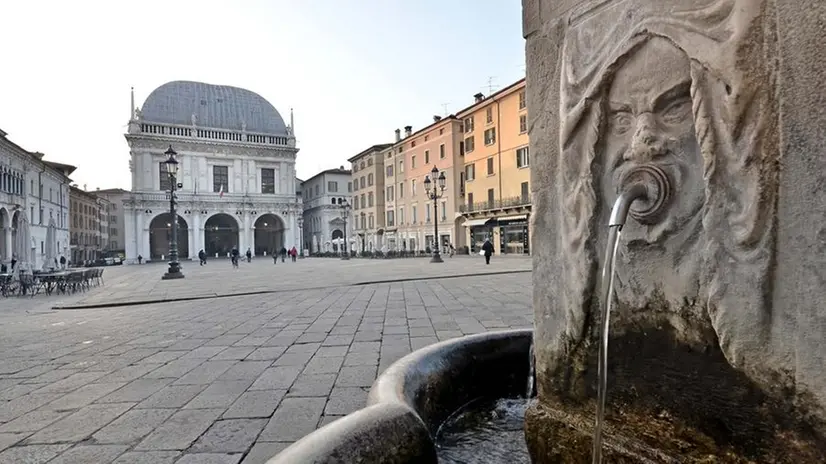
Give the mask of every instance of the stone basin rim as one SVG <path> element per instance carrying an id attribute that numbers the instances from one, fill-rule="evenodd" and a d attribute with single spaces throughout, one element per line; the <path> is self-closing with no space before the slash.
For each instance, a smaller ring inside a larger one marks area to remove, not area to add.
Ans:
<path id="1" fill-rule="evenodd" d="M 439 426 L 459 408 L 474 400 L 482 398 L 499 398 L 524 394 L 528 373 L 530 346 L 534 337 L 532 328 L 488 332 L 455 338 L 424 347 L 405 356 L 394 363 L 379 376 L 372 385 L 365 407 L 312 432 L 269 460 L 267 464 L 307 463 L 379 462 L 391 464 L 404 464 L 408 463 L 437 464 L 436 446 L 434 438 Z"/>

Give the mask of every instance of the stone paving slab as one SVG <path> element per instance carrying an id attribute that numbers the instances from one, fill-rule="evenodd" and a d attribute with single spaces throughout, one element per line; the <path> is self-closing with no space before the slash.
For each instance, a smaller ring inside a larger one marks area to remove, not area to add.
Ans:
<path id="1" fill-rule="evenodd" d="M 363 406 L 370 386 L 380 372 L 413 350 L 441 340 L 491 330 L 532 326 L 530 273 L 517 273 L 349 286 L 350 279 L 408 274 L 419 264 L 398 260 L 374 261 L 305 260 L 286 264 L 283 276 L 260 261 L 236 272 L 223 271 L 223 288 L 234 288 L 257 268 L 267 276 L 254 277 L 262 285 L 268 279 L 286 290 L 277 293 L 132 306 L 55 311 L 43 307 L 40 296 L 0 305 L 0 434 L 0 464 L 25 462 L 162 463 L 230 463 L 259 464 L 309 432 Z M 122 267 L 122 280 L 146 289 L 161 266 Z M 443 267 L 458 275 L 489 270 L 467 256 Z M 195 289 L 217 286 L 218 278 L 190 273 L 187 279 Z M 529 261 L 500 259 L 490 267 L 508 271 L 529 265 Z M 328 287 L 305 289 L 309 283 L 326 283 Z M 427 269 L 412 275 L 430 276 Z"/>
<path id="2" fill-rule="evenodd" d="M 204 267 L 188 261 L 183 264 L 184 279 L 164 281 L 160 279 L 167 267 L 164 263 L 107 267 L 104 273 L 105 285 L 77 295 L 53 295 L 48 297 L 51 307 L 66 307 L 160 301 L 171 299 L 200 298 L 247 293 L 326 288 L 331 285 L 352 285 L 406 279 L 422 279 L 471 274 L 531 271 L 531 260 L 524 257 L 494 257 L 492 266 L 485 266 L 482 256 L 447 257 L 443 264 L 433 264 L 426 258 L 382 259 L 352 259 L 345 261 L 333 258 L 309 258 L 273 265 L 270 259 L 258 258 L 249 263 L 242 262 L 238 269 L 233 269 L 228 260 L 212 260 Z M 38 295 L 33 299 L 41 301 L 47 297 Z"/>

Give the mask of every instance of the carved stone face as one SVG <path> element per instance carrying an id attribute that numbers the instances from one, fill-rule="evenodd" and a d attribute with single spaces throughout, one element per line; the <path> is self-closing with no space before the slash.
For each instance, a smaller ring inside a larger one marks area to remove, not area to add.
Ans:
<path id="1" fill-rule="evenodd" d="M 664 169 L 672 181 L 672 199 L 667 213 L 655 224 L 643 226 L 630 219 L 622 233 L 630 240 L 641 240 L 648 243 L 657 242 L 678 231 L 701 211 L 705 198 L 703 184 L 703 161 L 695 134 L 690 87 L 689 61 L 686 55 L 665 39 L 653 38 L 631 54 L 625 64 L 619 68 L 609 90 L 606 110 L 607 126 L 604 143 L 602 186 L 603 200 L 609 209 L 617 196 L 621 178 L 629 169 L 642 164 L 654 164 Z"/>

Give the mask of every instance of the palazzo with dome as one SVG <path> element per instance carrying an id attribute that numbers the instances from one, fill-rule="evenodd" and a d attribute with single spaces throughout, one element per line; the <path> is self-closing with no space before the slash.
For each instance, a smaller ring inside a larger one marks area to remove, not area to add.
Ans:
<path id="1" fill-rule="evenodd" d="M 173 146 L 179 163 L 177 201 L 179 258 L 194 259 L 202 248 L 210 257 L 225 256 L 236 246 L 243 255 L 249 247 L 257 256 L 301 244 L 298 219 L 303 213 L 295 175 L 296 147 L 292 111 L 288 126 L 273 105 L 256 93 L 240 88 L 185 81 L 173 81 L 160 86 L 149 95 L 141 108 L 136 108 L 133 93 L 131 117 L 125 137 L 130 148 L 131 192 L 124 200 L 125 253 L 128 262 L 135 262 L 138 256 L 148 261 L 165 259 L 169 248 L 172 218 L 169 212 L 169 185 L 164 152 Z"/>

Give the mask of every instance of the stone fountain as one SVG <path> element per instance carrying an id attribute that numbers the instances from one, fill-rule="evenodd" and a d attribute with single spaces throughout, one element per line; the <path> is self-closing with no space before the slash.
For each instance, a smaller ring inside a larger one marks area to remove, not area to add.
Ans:
<path id="1" fill-rule="evenodd" d="M 826 462 L 826 152 L 826 48 L 826 3 L 821 0 L 523 0 L 532 160 L 535 330 L 485 334 L 444 342 L 413 353 L 387 370 L 375 383 L 366 408 L 317 431 L 276 456 L 270 463 L 372 462 L 393 463 L 436 463 L 435 430 L 456 410 L 474 398 L 514 396 L 526 384 L 528 355 L 533 338 L 538 396 L 525 414 L 525 439 L 534 463 L 579 463 L 591 461 L 596 408 L 598 332 L 605 311 L 598 272 L 605 261 L 610 207 L 625 188 L 628 174 L 641 171 L 661 173 L 664 194 L 632 203 L 618 249 L 607 355 L 607 403 L 603 449 L 605 460 L 612 463 L 713 462 Z"/>
<path id="2" fill-rule="evenodd" d="M 663 215 L 644 220 L 634 203 L 619 247 L 614 298 L 616 310 L 610 321 L 606 453 L 608 462 L 702 462 L 712 456 L 722 462 L 826 462 L 824 433 L 826 306 L 826 178 L 824 93 L 812 94 L 826 74 L 822 51 L 824 3 L 800 0 L 523 0 L 533 177 L 535 347 L 538 399 L 526 415 L 526 438 L 534 463 L 586 462 L 591 453 L 597 378 L 596 358 L 601 307 L 598 271 L 604 261 L 610 209 L 621 188 L 621 178 L 633 169 L 652 165 L 665 171 L 672 187 Z"/>

